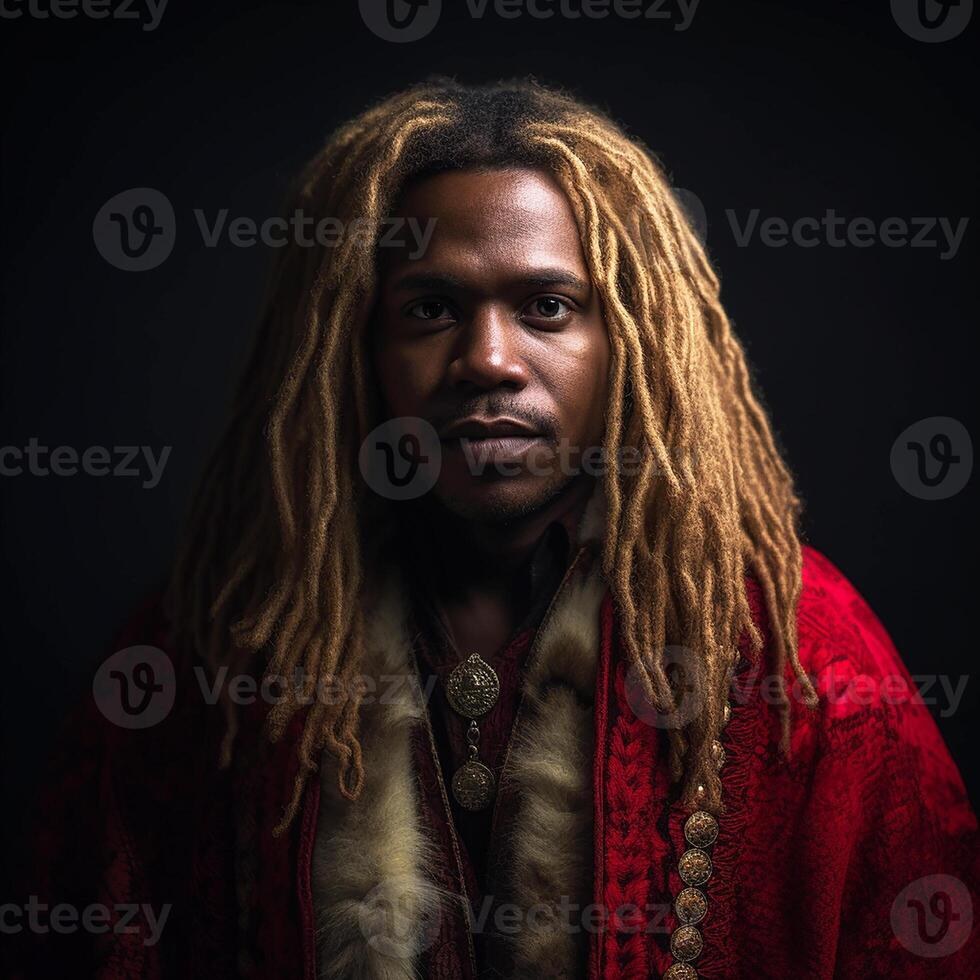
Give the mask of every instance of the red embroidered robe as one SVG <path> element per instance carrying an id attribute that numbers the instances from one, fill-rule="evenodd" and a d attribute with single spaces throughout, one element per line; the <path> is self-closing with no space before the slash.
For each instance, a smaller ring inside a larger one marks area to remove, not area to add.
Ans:
<path id="1" fill-rule="evenodd" d="M 731 720 L 725 731 L 724 800 L 706 886 L 708 912 L 699 924 L 704 949 L 692 964 L 700 977 L 976 978 L 980 952 L 975 924 L 980 878 L 977 826 L 958 773 L 887 634 L 857 592 L 824 557 L 807 548 L 799 620 L 800 658 L 824 696 L 815 712 L 795 703 L 791 757 L 778 754 L 778 720 L 750 666 L 740 676 Z M 158 942 L 142 912 L 126 928 L 14 936 L 12 977 L 237 977 L 314 979 L 317 969 L 311 867 L 321 793 L 317 780 L 310 780 L 297 821 L 284 837 L 271 836 L 293 783 L 300 716 L 280 744 L 269 746 L 258 732 L 266 709 L 259 701 L 246 710 L 235 765 L 225 773 L 213 766 L 222 725 L 218 710 L 205 709 L 194 664 L 174 652 L 157 608 L 148 606 L 133 622 L 118 645 L 152 644 L 174 654 L 178 699 L 164 722 L 133 732 L 111 725 L 90 703 L 70 722 L 38 813 L 36 872 L 23 893 L 43 905 L 100 903 L 115 911 L 126 905 L 172 906 Z M 594 902 L 617 913 L 587 936 L 587 972 L 592 979 L 661 976 L 674 960 L 669 944 L 679 925 L 673 910 L 639 928 L 622 909 L 665 909 L 683 886 L 677 864 L 685 851 L 684 820 L 666 776 L 664 733 L 635 715 L 624 687 L 625 666 L 608 597 L 601 605 L 595 686 L 593 782 Z M 758 595 L 752 595 L 759 622 L 766 629 Z"/>

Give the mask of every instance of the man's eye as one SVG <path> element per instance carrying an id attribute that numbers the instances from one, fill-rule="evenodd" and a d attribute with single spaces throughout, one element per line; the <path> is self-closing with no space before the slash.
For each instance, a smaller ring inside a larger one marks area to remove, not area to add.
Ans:
<path id="1" fill-rule="evenodd" d="M 533 301 L 528 308 L 528 315 L 548 319 L 560 319 L 571 311 L 569 305 L 557 297 L 541 297 Z"/>
<path id="2" fill-rule="evenodd" d="M 449 315 L 449 311 L 447 306 L 444 302 L 433 300 L 427 300 L 415 304 L 407 310 L 408 315 L 418 319 L 429 320 L 434 320 L 441 319 Z"/>

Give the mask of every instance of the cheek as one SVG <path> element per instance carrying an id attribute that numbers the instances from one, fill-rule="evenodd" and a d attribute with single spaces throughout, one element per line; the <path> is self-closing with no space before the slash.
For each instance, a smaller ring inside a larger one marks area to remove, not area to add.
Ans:
<path id="1" fill-rule="evenodd" d="M 395 344 L 385 344 L 375 350 L 373 361 L 383 399 L 390 415 L 397 417 L 420 414 L 420 408 L 438 386 L 438 375 L 434 358 L 420 357 Z"/>
<path id="2" fill-rule="evenodd" d="M 575 442 L 592 444 L 598 442 L 602 435 L 608 387 L 609 347 L 604 328 L 576 339 L 573 343 L 553 365 L 553 393 L 561 411 L 566 437 Z"/>

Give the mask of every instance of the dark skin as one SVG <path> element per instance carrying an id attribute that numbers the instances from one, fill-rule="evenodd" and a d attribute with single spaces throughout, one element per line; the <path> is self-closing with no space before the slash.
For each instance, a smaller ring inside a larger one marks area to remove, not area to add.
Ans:
<path id="1" fill-rule="evenodd" d="M 441 437 L 442 465 L 432 496 L 417 510 L 425 524 L 425 542 L 435 556 L 437 598 L 457 649 L 489 658 L 507 641 L 526 610 L 527 586 L 522 572 L 550 522 L 561 521 L 572 531 L 592 491 L 594 478 L 581 470 L 581 453 L 602 444 L 610 351 L 597 291 L 591 282 L 572 209 L 555 179 L 541 170 L 515 169 L 453 171 L 426 178 L 407 188 L 395 215 L 435 223 L 431 241 L 420 257 L 408 248 L 386 250 L 381 267 L 373 334 L 373 363 L 388 417 L 416 416 L 431 422 Z"/>

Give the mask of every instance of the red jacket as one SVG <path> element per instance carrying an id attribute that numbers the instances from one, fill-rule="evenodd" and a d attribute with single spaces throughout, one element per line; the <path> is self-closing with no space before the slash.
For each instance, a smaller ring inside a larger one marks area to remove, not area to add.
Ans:
<path id="1" fill-rule="evenodd" d="M 754 664 L 740 674 L 722 774 L 726 808 L 711 853 L 714 868 L 697 971 L 704 978 L 973 977 L 980 975 L 980 945 L 973 922 L 980 874 L 977 824 L 955 765 L 885 630 L 855 590 L 824 557 L 807 548 L 799 613 L 799 657 L 823 696 L 814 711 L 794 700 L 791 756 L 778 754 L 778 719 Z M 39 933 L 28 928 L 26 911 L 6 921 L 26 924 L 19 932 L 13 977 L 228 977 L 315 978 L 311 865 L 320 791 L 315 778 L 307 787 L 299 816 L 285 836 L 271 836 L 293 784 L 300 716 L 280 744 L 269 746 L 258 730 L 266 710 L 259 701 L 245 711 L 236 764 L 224 773 L 215 767 L 223 720 L 201 697 L 201 676 L 189 658 L 176 655 L 157 607 L 151 604 L 129 625 L 118 645 L 149 644 L 173 654 L 177 698 L 164 722 L 132 731 L 108 722 L 91 700 L 70 723 L 38 812 L 36 876 L 25 889 L 22 910 L 31 896 L 39 922 L 56 903 L 111 908 L 114 924 Z M 607 928 L 591 936 L 589 973 L 596 978 L 660 976 L 671 963 L 670 936 L 678 924 L 667 903 L 683 886 L 678 875 L 685 812 L 671 803 L 664 734 L 634 716 L 623 691 L 624 666 L 608 596 L 601 609 L 601 645 L 596 689 L 594 778 L 595 902 L 606 908 L 662 904 L 665 914 L 655 929 Z M 758 619 L 766 627 L 758 596 L 752 595 Z"/>

